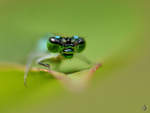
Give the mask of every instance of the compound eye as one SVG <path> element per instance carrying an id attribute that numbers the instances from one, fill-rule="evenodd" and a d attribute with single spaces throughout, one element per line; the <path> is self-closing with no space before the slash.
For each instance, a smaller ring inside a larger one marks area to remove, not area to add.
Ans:
<path id="1" fill-rule="evenodd" d="M 76 36 L 76 35 L 72 37 L 71 42 L 72 43 L 74 43 L 74 45 L 77 45 L 78 43 L 79 36 Z"/>
<path id="2" fill-rule="evenodd" d="M 86 41 L 82 38 L 79 38 L 78 40 L 78 44 L 84 44 L 85 42 Z"/>
<path id="3" fill-rule="evenodd" d="M 54 44 L 59 44 L 60 42 L 59 38 L 60 40 L 60 36 L 56 36 L 54 37 L 49 38 L 49 41 Z"/>
<path id="4" fill-rule="evenodd" d="M 76 49 L 78 53 L 82 52 L 85 48 L 86 44 L 84 39 L 83 38 L 79 38 L 77 41 Z"/>
<path id="5" fill-rule="evenodd" d="M 55 53 L 60 51 L 60 39 L 59 38 L 55 36 L 56 37 L 50 37 L 48 42 L 47 43 L 48 50 L 52 52 L 56 52 Z M 60 38 L 61 38 L 61 37 L 60 36 Z"/>

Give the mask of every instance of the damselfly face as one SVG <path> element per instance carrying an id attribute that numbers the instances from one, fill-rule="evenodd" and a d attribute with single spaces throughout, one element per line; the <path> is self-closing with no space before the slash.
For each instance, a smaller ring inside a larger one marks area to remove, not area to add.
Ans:
<path id="1" fill-rule="evenodd" d="M 77 36 L 69 37 L 53 36 L 55 37 L 50 37 L 47 43 L 48 50 L 49 50 L 50 52 L 59 53 L 66 58 L 71 58 L 73 57 L 75 53 L 79 53 L 83 51 L 85 47 L 86 43 L 85 45 L 85 40 L 82 38 Z"/>

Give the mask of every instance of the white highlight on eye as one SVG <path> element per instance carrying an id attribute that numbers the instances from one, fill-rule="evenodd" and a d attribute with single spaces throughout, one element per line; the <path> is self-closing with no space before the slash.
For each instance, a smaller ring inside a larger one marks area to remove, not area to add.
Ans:
<path id="1" fill-rule="evenodd" d="M 56 40 L 53 38 L 51 38 L 51 41 L 54 42 Z"/>

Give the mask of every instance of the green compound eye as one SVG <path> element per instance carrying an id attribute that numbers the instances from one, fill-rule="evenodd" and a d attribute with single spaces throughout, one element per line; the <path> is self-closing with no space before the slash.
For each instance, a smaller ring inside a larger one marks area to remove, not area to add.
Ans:
<path id="1" fill-rule="evenodd" d="M 83 51 L 85 48 L 86 44 L 84 39 L 83 38 L 79 38 L 77 41 L 76 47 L 76 51 L 79 53 Z"/>
<path id="2" fill-rule="evenodd" d="M 58 51 L 59 53 L 61 49 L 60 42 L 60 38 L 57 37 L 59 36 L 55 37 L 50 37 L 48 41 L 47 42 L 47 46 L 49 51 L 57 53 Z"/>

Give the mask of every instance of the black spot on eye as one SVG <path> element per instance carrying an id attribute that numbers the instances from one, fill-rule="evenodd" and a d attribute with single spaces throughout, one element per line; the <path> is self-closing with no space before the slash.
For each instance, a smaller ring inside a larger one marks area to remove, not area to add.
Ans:
<path id="1" fill-rule="evenodd" d="M 71 38 L 66 38 L 66 42 L 67 44 L 71 44 Z"/>
<path id="2" fill-rule="evenodd" d="M 74 46 L 74 43 L 71 42 L 72 39 L 68 37 L 61 37 L 63 38 L 59 41 L 61 41 L 60 44 L 61 45 L 65 47 L 70 46 Z"/>
<path id="3" fill-rule="evenodd" d="M 56 44 L 60 44 L 60 39 L 56 39 L 55 37 L 50 37 L 49 40 L 50 42 Z"/>
<path id="4" fill-rule="evenodd" d="M 71 38 L 71 43 L 74 43 L 76 40 L 77 39 Z"/>

